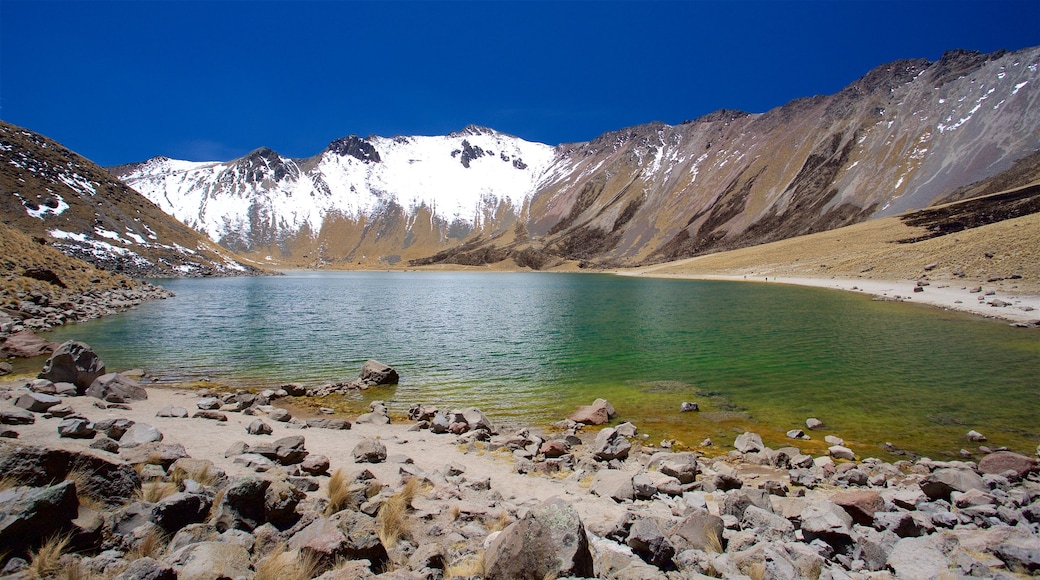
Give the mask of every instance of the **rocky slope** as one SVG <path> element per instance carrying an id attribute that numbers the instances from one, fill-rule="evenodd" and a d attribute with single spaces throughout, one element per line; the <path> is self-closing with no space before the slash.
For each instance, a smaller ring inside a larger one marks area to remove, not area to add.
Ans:
<path id="1" fill-rule="evenodd" d="M 654 263 L 789 238 L 1027 183 L 1040 145 L 1039 47 L 1010 53 L 947 52 L 939 61 L 907 60 L 881 65 L 837 94 L 800 99 L 762 114 L 722 111 L 676 126 L 654 123 L 608 133 L 588 143 L 561 145 L 553 149 L 475 127 L 446 137 L 344 138 L 311 159 L 291 160 L 262 149 L 234 162 L 202 164 L 156 159 L 112 171 L 178 217 L 237 250 L 289 264 L 384 267 L 410 260 L 416 265 L 439 263 L 478 265 L 504 263 L 543 269 L 570 260 L 603 267 Z"/>
<path id="2" fill-rule="evenodd" d="M 152 203 L 91 162 L 43 136 L 0 121 L 0 207 L 2 211 L 5 237 L 10 228 L 103 270 L 122 273 L 132 277 L 166 277 L 252 274 L 260 272 L 256 267 L 238 262 L 232 253 L 167 215 Z"/>

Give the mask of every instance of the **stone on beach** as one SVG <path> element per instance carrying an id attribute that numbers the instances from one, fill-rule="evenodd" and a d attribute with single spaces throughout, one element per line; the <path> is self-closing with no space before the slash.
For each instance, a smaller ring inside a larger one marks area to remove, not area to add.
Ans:
<path id="1" fill-rule="evenodd" d="M 107 373 L 96 378 L 83 394 L 109 402 L 120 403 L 143 400 L 147 400 L 147 391 L 135 381 L 119 373 Z"/>
<path id="2" fill-rule="evenodd" d="M 55 383 L 65 382 L 74 384 L 81 393 L 91 386 L 94 380 L 105 374 L 106 370 L 105 364 L 89 346 L 83 343 L 69 340 L 58 347 L 46 362 L 38 378 L 47 379 Z"/>
<path id="3" fill-rule="evenodd" d="M 609 419 L 616 415 L 616 412 L 612 405 L 606 400 L 599 398 L 590 405 L 581 406 L 568 417 L 571 421 L 588 425 L 602 425 L 607 423 Z"/>

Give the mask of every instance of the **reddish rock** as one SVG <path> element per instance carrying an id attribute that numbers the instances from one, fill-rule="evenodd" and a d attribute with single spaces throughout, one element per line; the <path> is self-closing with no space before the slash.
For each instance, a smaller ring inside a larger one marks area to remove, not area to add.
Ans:
<path id="1" fill-rule="evenodd" d="M 597 399 L 593 404 L 579 407 L 576 411 L 569 416 L 569 420 L 590 425 L 602 425 L 607 423 L 612 416 L 616 414 L 614 408 L 605 399 Z"/>
<path id="2" fill-rule="evenodd" d="M 4 341 L 0 347 L 0 354 L 7 356 L 22 358 L 28 358 L 52 354 L 59 344 L 48 341 L 34 334 L 32 331 L 24 330 L 11 335 Z"/>
<path id="3" fill-rule="evenodd" d="M 978 468 L 980 472 L 988 474 L 1001 474 L 1007 471 L 1014 471 L 1019 478 L 1024 477 L 1030 472 L 1037 469 L 1037 462 L 1033 459 L 1020 454 L 1008 451 L 1000 451 L 985 456 L 978 462 Z"/>
<path id="4" fill-rule="evenodd" d="M 539 452 L 547 458 L 553 458 L 560 457 L 568 453 L 568 449 L 565 443 L 558 441 L 547 441 L 541 445 Z"/>
<path id="5" fill-rule="evenodd" d="M 837 493 L 830 498 L 832 502 L 843 508 L 853 519 L 857 524 L 868 526 L 873 525 L 874 513 L 884 510 L 885 503 L 882 497 L 876 492 L 868 490 L 858 490 Z"/>

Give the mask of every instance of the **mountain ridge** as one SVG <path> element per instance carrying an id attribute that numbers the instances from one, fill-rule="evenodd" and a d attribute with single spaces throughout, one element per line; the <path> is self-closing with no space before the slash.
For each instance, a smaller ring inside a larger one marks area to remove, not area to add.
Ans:
<path id="1" fill-rule="evenodd" d="M 1040 148 L 1038 73 L 1040 47 L 1011 52 L 948 51 L 937 61 L 907 59 L 879 65 L 834 95 L 804 97 L 762 113 L 721 110 L 673 126 L 657 122 L 607 132 L 588 142 L 551 146 L 528 142 L 484 127 L 470 126 L 445 136 L 341 137 L 312 158 L 289 160 L 264 147 L 231 162 L 201 164 L 152 160 L 111 170 L 179 219 L 232 249 L 268 263 L 317 267 L 384 267 L 404 263 L 418 265 L 441 262 L 476 264 L 511 259 L 525 267 L 573 261 L 604 267 L 647 264 L 763 243 L 925 207 L 962 188 L 997 176 Z"/>

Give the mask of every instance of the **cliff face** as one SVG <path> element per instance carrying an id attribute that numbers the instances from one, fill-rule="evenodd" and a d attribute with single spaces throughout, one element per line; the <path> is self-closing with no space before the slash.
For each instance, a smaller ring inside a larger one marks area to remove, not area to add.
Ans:
<path id="1" fill-rule="evenodd" d="M 481 264 L 510 260 L 537 269 L 568 259 L 605 266 L 642 264 L 753 245 L 842 226 L 992 189 L 985 183 L 996 178 L 1003 188 L 1024 184 L 1029 158 L 1040 149 L 1040 92 L 1037 79 L 1040 47 L 1011 53 L 948 52 L 937 62 L 906 60 L 879 66 L 837 94 L 804 98 L 759 115 L 725 110 L 675 126 L 653 123 L 604 134 L 591 142 L 547 147 L 476 127 L 444 137 L 348 138 L 337 140 L 318 156 L 303 160 L 285 159 L 266 149 L 227 164 L 194 164 L 158 159 L 112 171 L 172 214 L 236 250 L 279 261 L 309 265 L 391 265 L 399 262 Z"/>

